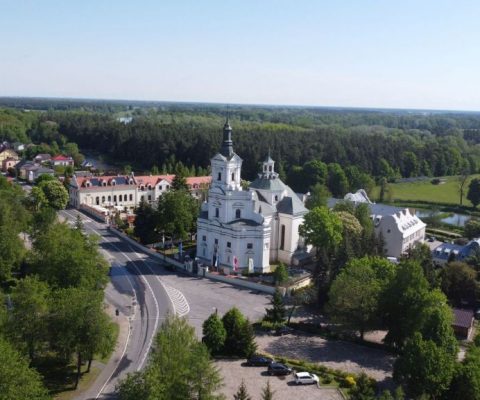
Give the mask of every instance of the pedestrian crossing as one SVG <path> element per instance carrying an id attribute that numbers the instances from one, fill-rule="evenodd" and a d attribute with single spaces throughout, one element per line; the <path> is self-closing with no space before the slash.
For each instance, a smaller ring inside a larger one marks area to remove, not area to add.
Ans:
<path id="1" fill-rule="evenodd" d="M 183 293 L 175 288 L 168 285 L 164 284 L 165 289 L 168 295 L 172 302 L 174 309 L 175 314 L 181 317 L 185 316 L 189 313 L 190 309 L 188 302 Z"/>

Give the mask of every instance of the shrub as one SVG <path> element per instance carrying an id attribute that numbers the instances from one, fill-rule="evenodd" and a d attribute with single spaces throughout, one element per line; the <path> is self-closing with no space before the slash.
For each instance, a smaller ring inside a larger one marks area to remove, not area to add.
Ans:
<path id="1" fill-rule="evenodd" d="M 345 377 L 343 381 L 343 382 L 346 387 L 351 388 L 355 386 L 356 382 L 354 377 L 350 375 L 346 377 Z"/>
<path id="2" fill-rule="evenodd" d="M 433 185 L 437 185 L 440 184 L 441 180 L 439 178 L 435 178 L 431 180 L 431 182 Z"/>

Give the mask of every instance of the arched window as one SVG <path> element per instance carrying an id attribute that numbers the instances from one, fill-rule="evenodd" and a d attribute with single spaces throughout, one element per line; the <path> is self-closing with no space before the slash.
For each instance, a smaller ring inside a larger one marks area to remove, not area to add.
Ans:
<path id="1" fill-rule="evenodd" d="M 219 216 L 219 208 L 216 208 L 215 211 L 215 217 L 218 218 Z"/>
<path id="2" fill-rule="evenodd" d="M 113 179 L 111 182 L 112 186 L 115 186 L 116 185 L 116 181 Z"/>
<path id="3" fill-rule="evenodd" d="M 125 194 L 124 197 L 124 201 L 127 201 L 127 194 Z"/>
<path id="4" fill-rule="evenodd" d="M 231 176 L 231 180 L 234 181 L 235 181 L 235 173 L 232 173 Z"/>
<path id="5" fill-rule="evenodd" d="M 280 249 L 283 250 L 284 250 L 285 242 L 285 225 L 282 224 L 281 227 L 281 234 Z"/>
<path id="6" fill-rule="evenodd" d="M 105 203 L 105 196 L 102 196 L 102 200 L 101 198 L 102 204 Z"/>
<path id="7" fill-rule="evenodd" d="M 220 181 L 221 181 L 221 172 L 218 172 L 217 180 Z"/>
<path id="8" fill-rule="evenodd" d="M 152 187 L 149 183 L 148 188 L 148 190 L 152 190 Z"/>
<path id="9" fill-rule="evenodd" d="M 133 196 L 131 193 L 129 196 L 129 201 L 133 201 Z"/>
<path id="10" fill-rule="evenodd" d="M 96 205 L 99 205 L 100 200 L 98 196 L 96 198 Z"/>
<path id="11" fill-rule="evenodd" d="M 241 217 L 241 211 L 240 209 L 236 209 L 235 215 L 236 219 L 240 219 Z"/>
<path id="12" fill-rule="evenodd" d="M 275 195 L 275 201 L 278 201 L 278 195 Z"/>
<path id="13" fill-rule="evenodd" d="M 117 202 L 117 197 L 115 194 L 113 197 L 113 201 L 116 202 Z"/>
<path id="14" fill-rule="evenodd" d="M 108 196 L 108 202 L 111 202 L 111 196 Z"/>

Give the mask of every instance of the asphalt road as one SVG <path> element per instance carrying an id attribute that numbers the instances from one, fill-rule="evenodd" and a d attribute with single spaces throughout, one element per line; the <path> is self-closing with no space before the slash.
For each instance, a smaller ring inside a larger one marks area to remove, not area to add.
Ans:
<path id="1" fill-rule="evenodd" d="M 262 317 L 270 300 L 266 295 L 197 277 L 180 275 L 165 269 L 157 259 L 132 247 L 128 242 L 109 232 L 107 225 L 99 222 L 74 209 L 59 211 L 59 214 L 72 224 L 80 214 L 86 233 L 100 235 L 100 247 L 111 264 L 111 282 L 105 292 L 106 300 L 121 312 L 122 316 L 128 317 L 129 333 L 123 345 L 122 354 L 116 359 L 112 358 L 97 380 L 87 392 L 77 398 L 78 400 L 91 399 L 115 399 L 115 385 L 128 373 L 140 370 L 145 366 L 155 333 L 167 313 L 173 313 L 188 318 L 190 323 L 195 327 L 197 335 L 201 338 L 201 324 L 216 308 L 221 315 L 235 305 L 251 320 L 256 320 Z"/>

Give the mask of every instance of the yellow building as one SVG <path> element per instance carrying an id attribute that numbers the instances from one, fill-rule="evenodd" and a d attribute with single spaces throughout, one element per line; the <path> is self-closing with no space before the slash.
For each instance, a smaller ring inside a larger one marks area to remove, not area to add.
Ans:
<path id="1" fill-rule="evenodd" d="M 16 160 L 19 160 L 19 156 L 18 155 L 14 150 L 10 149 L 5 149 L 1 150 L 0 148 L 0 165 L 2 165 L 3 161 L 9 158 Z"/>

